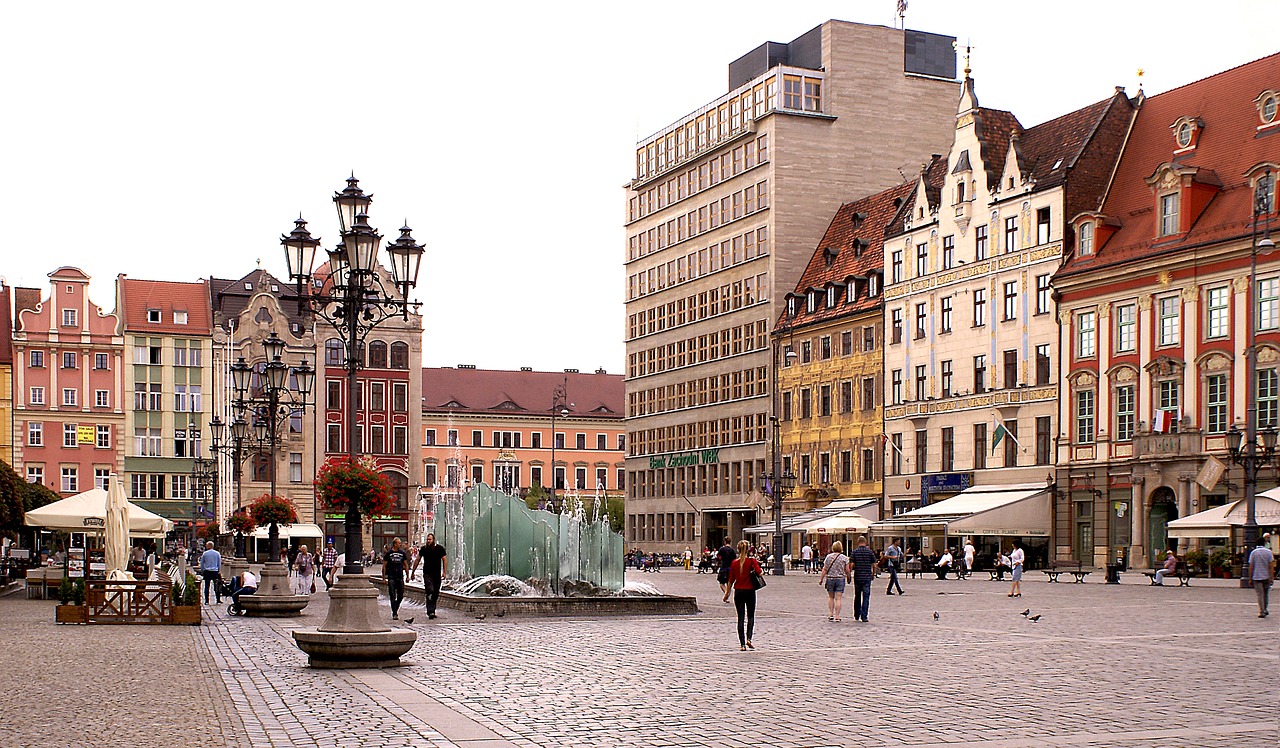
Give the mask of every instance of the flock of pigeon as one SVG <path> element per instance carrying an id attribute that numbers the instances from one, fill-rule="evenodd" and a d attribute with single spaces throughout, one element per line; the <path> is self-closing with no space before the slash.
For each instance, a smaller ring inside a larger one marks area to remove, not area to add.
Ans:
<path id="1" fill-rule="evenodd" d="M 1031 615 L 1031 611 L 1029 608 L 1020 613 L 1020 615 L 1033 623 L 1038 623 L 1042 616 L 1041 614 Z M 940 613 L 935 611 L 933 615 L 935 622 L 940 621 Z"/>

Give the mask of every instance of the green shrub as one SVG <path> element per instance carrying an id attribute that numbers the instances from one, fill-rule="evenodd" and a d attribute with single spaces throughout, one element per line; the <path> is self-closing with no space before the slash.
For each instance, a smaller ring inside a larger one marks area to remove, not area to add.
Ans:
<path id="1" fill-rule="evenodd" d="M 1190 570 L 1198 572 L 1203 572 L 1207 565 L 1209 557 L 1205 551 L 1196 549 L 1189 551 L 1184 555 L 1184 560 Z"/>
<path id="2" fill-rule="evenodd" d="M 1224 546 L 1215 549 L 1209 556 L 1209 563 L 1211 567 L 1217 568 L 1226 569 L 1230 566 L 1232 557 L 1229 549 Z"/>
<path id="3" fill-rule="evenodd" d="M 185 578 L 185 585 L 182 594 L 182 605 L 189 606 L 196 606 L 200 604 L 199 588 L 199 584 L 196 578 L 192 573 L 188 572 Z"/>
<path id="4" fill-rule="evenodd" d="M 84 605 L 86 596 L 85 581 L 77 579 L 73 582 L 71 594 L 71 604 L 78 605 Z"/>
<path id="5" fill-rule="evenodd" d="M 73 597 L 73 585 L 70 579 L 66 578 L 63 578 L 59 590 L 58 597 L 61 605 L 69 605 Z"/>

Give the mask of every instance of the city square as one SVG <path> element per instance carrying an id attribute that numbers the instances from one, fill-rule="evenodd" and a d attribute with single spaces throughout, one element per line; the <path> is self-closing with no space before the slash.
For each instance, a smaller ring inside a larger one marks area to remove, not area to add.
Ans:
<path id="1" fill-rule="evenodd" d="M 1025 582 L 1023 598 L 1007 599 L 1008 586 L 979 573 L 966 580 L 904 579 L 905 597 L 883 595 L 884 576 L 874 583 L 868 623 L 827 623 L 825 597 L 814 575 L 787 574 L 760 591 L 754 652 L 737 650 L 732 606 L 721 602 L 714 576 L 668 567 L 659 574 L 627 573 L 670 594 L 696 595 L 702 612 L 693 616 L 568 619 L 509 617 L 481 620 L 446 609 L 429 622 L 419 604 L 405 603 L 400 621 L 420 634 L 403 668 L 330 672 L 310 669 L 287 635 L 294 628 L 314 626 L 325 604 L 322 591 L 299 619 L 227 618 L 223 606 L 206 606 L 203 627 L 55 627 L 48 602 L 9 595 L 0 599 L 0 667 L 14 685 L 0 699 L 9 720 L 6 745 L 71 745 L 108 743 L 141 746 L 430 746 L 474 748 L 572 746 L 965 746 L 1000 748 L 1029 745 L 1146 748 L 1165 746 L 1270 746 L 1280 739 L 1274 712 L 1258 699 L 1277 667 L 1276 622 L 1256 619 L 1252 593 L 1230 580 L 1193 580 L 1190 587 L 1151 587 L 1141 575 L 1123 575 L 1122 584 Z M 107 635 L 120 646 L 108 652 L 96 640 Z"/>

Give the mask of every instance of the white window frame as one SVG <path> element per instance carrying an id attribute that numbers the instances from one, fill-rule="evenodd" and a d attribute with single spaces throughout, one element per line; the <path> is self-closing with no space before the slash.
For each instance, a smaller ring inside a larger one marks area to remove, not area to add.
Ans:
<path id="1" fill-rule="evenodd" d="M 1206 319 L 1205 336 L 1209 339 L 1226 338 L 1230 333 L 1230 297 L 1228 285 L 1207 288 L 1205 293 Z"/>
<path id="2" fill-rule="evenodd" d="M 1096 311 L 1083 311 L 1076 314 L 1076 358 L 1080 359 L 1093 358 L 1097 355 L 1096 316 Z"/>
<path id="3" fill-rule="evenodd" d="M 1115 349 L 1117 353 L 1130 353 L 1136 351 L 1137 325 L 1137 307 L 1132 302 L 1115 306 L 1116 330 Z"/>
<path id="4" fill-rule="evenodd" d="M 1177 294 L 1158 298 L 1156 303 L 1157 309 L 1157 323 L 1158 343 L 1159 347 L 1180 345 L 1181 319 L 1181 298 Z"/>

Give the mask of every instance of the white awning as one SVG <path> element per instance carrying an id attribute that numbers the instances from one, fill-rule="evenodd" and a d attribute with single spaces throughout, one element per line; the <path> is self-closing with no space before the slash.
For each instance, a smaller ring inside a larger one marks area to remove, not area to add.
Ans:
<path id="1" fill-rule="evenodd" d="M 871 532 L 876 535 L 899 535 L 915 532 L 941 532 L 948 535 L 1047 537 L 1050 531 L 1051 495 L 1044 484 L 1021 484 L 1005 486 L 975 486 L 947 499 L 872 524 Z"/>
<path id="2" fill-rule="evenodd" d="M 792 531 L 822 534 L 858 534 L 866 532 L 872 526 L 872 521 L 858 513 L 845 511 L 810 521 L 793 527 Z"/>
<path id="3" fill-rule="evenodd" d="M 1179 538 L 1227 538 L 1231 537 L 1233 527 L 1243 527 L 1247 519 L 1247 508 L 1245 500 L 1241 499 L 1188 516 L 1168 523 L 1168 536 Z M 1255 502 L 1255 521 L 1262 526 L 1280 525 L 1280 487 L 1257 495 Z"/>
<path id="4" fill-rule="evenodd" d="M 278 526 L 279 538 L 283 541 L 291 539 L 319 539 L 324 537 L 323 531 L 318 525 L 309 523 L 299 523 L 290 525 Z M 251 536 L 256 539 L 269 539 L 269 527 L 263 526 L 255 529 Z"/>
<path id="5" fill-rule="evenodd" d="M 845 513 L 855 513 L 872 520 L 879 515 L 879 499 L 850 498 L 846 499 L 836 499 L 824 506 L 801 513 L 782 517 L 782 533 L 803 531 L 800 526 L 823 518 Z M 745 528 L 744 534 L 773 534 L 776 527 L 773 520 Z"/>
<path id="6" fill-rule="evenodd" d="M 106 522 L 107 491 L 97 487 L 25 513 L 25 524 L 70 532 L 77 532 L 98 535 L 104 534 Z M 126 502 L 128 506 L 129 524 L 129 535 L 133 537 L 162 538 L 175 527 L 173 522 L 130 502 Z"/>

